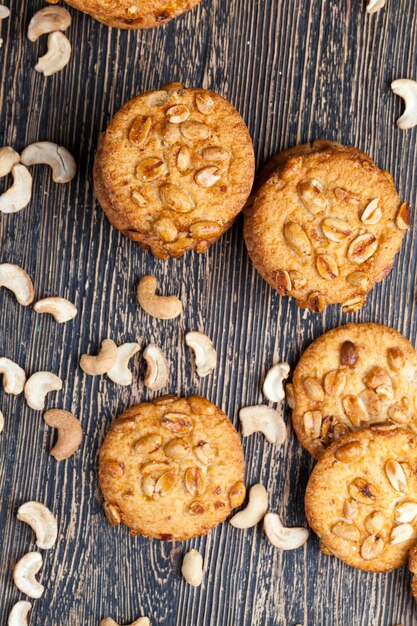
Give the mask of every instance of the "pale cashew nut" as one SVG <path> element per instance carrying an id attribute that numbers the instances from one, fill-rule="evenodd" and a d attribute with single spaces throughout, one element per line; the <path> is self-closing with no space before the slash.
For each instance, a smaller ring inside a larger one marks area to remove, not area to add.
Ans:
<path id="1" fill-rule="evenodd" d="M 43 410 L 45 406 L 46 396 L 49 392 L 61 390 L 63 385 L 62 380 L 54 374 L 46 371 L 40 371 L 31 375 L 27 381 L 24 388 L 24 393 L 26 401 L 29 407 L 35 410 Z"/>
<path id="2" fill-rule="evenodd" d="M 4 147 L 0 149 L 0 177 L 8 176 L 12 170 L 13 166 L 20 162 L 20 156 L 13 148 L 9 147 Z M 0 8 L 1 9 L 2 4 Z"/>
<path id="3" fill-rule="evenodd" d="M 2 20 L 8 18 L 10 15 L 10 11 L 7 6 L 1 5 L 0 6 L 0 28 L 1 26 Z M 0 38 L 0 48 L 1 48 L 3 43 L 3 39 Z"/>
<path id="4" fill-rule="evenodd" d="M 287 435 L 286 425 L 284 421 L 281 413 L 274 409 L 265 405 L 258 405 L 243 408 L 239 411 L 239 416 L 242 426 L 242 434 L 245 438 L 256 432 L 262 432 L 269 442 L 276 445 L 281 445 L 285 442 Z"/>
<path id="5" fill-rule="evenodd" d="M 149 344 L 143 352 L 143 357 L 147 363 L 147 369 L 145 377 L 144 384 L 150 391 L 158 391 L 164 388 L 168 383 L 169 372 L 168 368 L 168 364 L 165 356 L 161 349 L 156 344 Z"/>
<path id="6" fill-rule="evenodd" d="M 71 44 L 65 35 L 60 31 L 49 33 L 48 40 L 48 52 L 43 56 L 39 58 L 35 70 L 44 74 L 45 77 L 50 76 L 62 70 L 69 63 L 71 55 Z"/>
<path id="7" fill-rule="evenodd" d="M 403 130 L 409 129 L 417 125 L 417 81 L 406 79 L 399 79 L 391 83 L 391 88 L 394 94 L 400 96 L 405 102 L 405 110 L 402 116 L 397 121 L 397 127 Z"/>
<path id="8" fill-rule="evenodd" d="M 267 399 L 275 403 L 280 402 L 285 399 L 285 392 L 283 382 L 288 376 L 290 371 L 289 363 L 283 363 L 279 363 L 273 366 L 268 372 L 264 380 L 263 387 L 263 392 Z"/>
<path id="9" fill-rule="evenodd" d="M 58 6 L 50 6 L 42 9 L 35 13 L 31 19 L 28 28 L 28 37 L 30 41 L 35 42 L 40 36 L 51 33 L 55 31 L 65 31 L 71 25 L 71 15 L 65 8 Z"/>
<path id="10" fill-rule="evenodd" d="M 264 517 L 268 508 L 268 496 L 265 487 L 260 484 L 256 484 L 249 489 L 249 500 L 246 508 L 233 516 L 230 520 L 230 524 L 236 528 L 242 529 L 251 528 L 260 522 Z"/>
<path id="11" fill-rule="evenodd" d="M 377 12 L 385 6 L 386 0 L 369 0 L 366 9 L 367 12 L 371 14 Z"/>
<path id="12" fill-rule="evenodd" d="M 4 429 L 4 416 L 1 410 L 0 412 L 0 434 Z"/>
<path id="13" fill-rule="evenodd" d="M 184 557 L 181 570 L 183 576 L 187 583 L 195 587 L 200 586 L 202 582 L 203 578 L 203 560 L 202 555 L 195 549 L 188 551 Z"/>
<path id="14" fill-rule="evenodd" d="M 42 164 L 49 165 L 52 170 L 52 178 L 55 183 L 68 183 L 75 177 L 77 169 L 75 161 L 73 157 L 67 149 L 54 143 L 45 141 L 46 142 L 38 142 L 30 145 L 24 149 L 21 155 L 21 162 L 26 166 Z"/>
<path id="15" fill-rule="evenodd" d="M 36 545 L 42 549 L 49 549 L 53 547 L 56 541 L 58 529 L 56 519 L 52 512 L 43 504 L 35 501 L 30 501 L 20 506 L 17 513 L 17 519 L 28 524 L 32 529 L 36 536 Z"/>
<path id="16" fill-rule="evenodd" d="M 49 409 L 44 415 L 44 420 L 47 425 L 58 430 L 58 437 L 57 442 L 49 453 L 58 461 L 65 460 L 76 452 L 81 444 L 83 434 L 80 422 L 73 414 L 68 411 L 57 409 Z"/>
<path id="17" fill-rule="evenodd" d="M 0 264 L 0 287 L 5 287 L 13 292 L 19 304 L 23 306 L 28 306 L 34 300 L 34 290 L 32 281 L 26 272 L 17 265 L 5 263 L 6 264 Z"/>
<path id="18" fill-rule="evenodd" d="M 0 357 L 0 372 L 3 376 L 3 383 L 4 391 L 9 394 L 18 395 L 23 392 L 26 380 L 26 375 L 23 369 L 14 362 L 5 357 Z"/>
<path id="19" fill-rule="evenodd" d="M 155 294 L 158 287 L 158 283 L 155 277 L 151 275 L 145 275 L 139 282 L 137 290 L 137 295 L 140 306 L 151 316 L 164 320 L 176 318 L 181 314 L 183 309 L 181 301 L 175 296 L 159 296 Z"/>
<path id="20" fill-rule="evenodd" d="M 287 528 L 283 526 L 278 515 L 274 513 L 266 513 L 264 520 L 264 531 L 271 544 L 283 550 L 291 550 L 296 549 L 305 544 L 309 536 L 309 532 L 307 528 L 299 527 Z"/>
<path id="21" fill-rule="evenodd" d="M 31 603 L 24 601 L 18 601 L 13 607 L 9 615 L 8 620 L 8 626 L 27 626 L 28 622 L 27 616 L 32 607 Z"/>
<path id="22" fill-rule="evenodd" d="M 140 347 L 138 343 L 133 342 L 131 343 L 127 343 L 120 345 L 117 349 L 117 356 L 115 364 L 111 369 L 107 371 L 107 376 L 115 383 L 125 386 L 131 385 L 133 381 L 133 373 L 129 370 L 128 365 L 130 358 L 139 351 Z"/>
<path id="23" fill-rule="evenodd" d="M 42 299 L 35 303 L 34 308 L 35 312 L 41 314 L 48 313 L 52 315 L 58 323 L 64 323 L 74 318 L 77 314 L 77 309 L 74 304 L 65 298 L 57 297 L 49 297 Z"/>
<path id="24" fill-rule="evenodd" d="M 200 377 L 204 377 L 210 374 L 215 369 L 217 362 L 217 354 L 213 346 L 211 339 L 203 333 L 196 331 L 186 333 L 185 338 L 185 343 L 194 351 L 197 373 Z"/>
<path id="25" fill-rule="evenodd" d="M 38 552 L 29 552 L 22 557 L 16 564 L 14 568 L 13 575 L 14 582 L 19 591 L 34 599 L 38 599 L 44 594 L 44 586 L 37 581 L 35 576 L 42 566 L 43 562 L 42 555 Z"/>
<path id="26" fill-rule="evenodd" d="M 0 211 L 7 214 L 18 212 L 27 206 L 31 200 L 32 194 L 32 176 L 24 165 L 18 163 L 12 167 L 13 184 L 0 196 Z"/>
<path id="27" fill-rule="evenodd" d="M 140 617 L 129 625 L 130 626 L 150 626 L 150 622 L 149 618 L 145 617 Z M 107 618 L 102 619 L 100 623 L 100 626 L 118 626 L 120 625 L 111 618 L 107 617 Z"/>
<path id="28" fill-rule="evenodd" d="M 116 363 L 118 354 L 117 347 L 113 340 L 109 339 L 105 339 L 101 345 L 101 349 L 97 356 L 93 356 L 85 354 L 81 356 L 80 363 L 81 369 L 88 375 L 93 375 L 91 376 L 106 374 Z"/>

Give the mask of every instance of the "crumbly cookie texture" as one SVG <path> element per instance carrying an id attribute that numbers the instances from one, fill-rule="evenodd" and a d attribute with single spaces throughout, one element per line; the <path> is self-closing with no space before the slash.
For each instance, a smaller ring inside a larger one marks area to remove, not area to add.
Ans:
<path id="1" fill-rule="evenodd" d="M 159 258 L 177 257 L 192 249 L 202 253 L 229 228 L 244 205 L 250 193 L 254 175 L 254 156 L 252 142 L 244 121 L 234 107 L 218 94 L 201 89 L 187 89 L 175 83 L 162 90 L 141 95 L 128 102 L 113 118 L 106 132 L 102 135 L 95 161 L 94 172 L 95 191 L 101 205 L 111 223 L 129 237 Z"/>
<path id="2" fill-rule="evenodd" d="M 386 572 L 402 566 L 406 563 L 411 548 L 417 541 L 417 436 L 413 433 L 387 426 L 378 426 L 345 435 L 327 449 L 315 467 L 307 485 L 305 501 L 307 521 L 322 541 L 324 553 L 334 555 L 353 567 L 374 572 Z"/>
<path id="3" fill-rule="evenodd" d="M 134 406 L 114 421 L 101 448 L 99 459 L 99 479 L 104 498 L 104 508 L 108 520 L 113 526 L 122 523 L 131 529 L 132 535 L 140 534 L 164 540 L 185 540 L 205 533 L 226 519 L 232 509 L 240 505 L 245 497 L 243 452 L 239 436 L 225 413 L 202 397 L 179 398 L 171 396 Z"/>
<path id="4" fill-rule="evenodd" d="M 300 442 L 317 459 L 328 445 L 345 433 L 378 423 L 386 422 L 410 429 L 417 433 L 417 354 L 410 342 L 394 329 L 371 323 L 344 325 L 323 335 L 310 345 L 301 357 L 293 375 L 294 407 L 292 413 L 293 426 Z"/>
<path id="5" fill-rule="evenodd" d="M 409 563 L 409 570 L 413 575 L 411 581 L 411 587 L 413 596 L 417 601 L 417 546 L 415 546 L 410 550 Z"/>
<path id="6" fill-rule="evenodd" d="M 356 312 L 365 302 L 367 293 L 377 281 L 383 280 L 390 271 L 411 219 L 411 209 L 407 203 L 401 202 L 390 174 L 379 169 L 370 157 L 356 149 L 325 141 L 295 147 L 275 156 L 260 174 L 261 186 L 254 197 L 252 208 L 246 211 L 244 233 L 249 253 L 255 266 L 267 282 L 282 295 L 295 297 L 299 306 L 321 313 L 328 304 L 341 304 L 344 312 Z"/>

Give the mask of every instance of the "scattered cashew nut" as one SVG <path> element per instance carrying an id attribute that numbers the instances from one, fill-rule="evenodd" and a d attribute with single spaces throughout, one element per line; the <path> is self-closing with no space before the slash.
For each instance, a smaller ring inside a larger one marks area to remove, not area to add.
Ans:
<path id="1" fill-rule="evenodd" d="M 62 389 L 63 384 L 61 379 L 54 374 L 46 371 L 40 371 L 33 374 L 27 381 L 24 388 L 24 394 L 28 406 L 35 410 L 43 410 L 45 405 L 46 395 L 52 391 L 58 391 Z"/>
<path id="2" fill-rule="evenodd" d="M 309 536 L 309 532 L 307 528 L 299 527 L 287 528 L 283 526 L 278 515 L 274 513 L 267 513 L 264 518 L 264 531 L 268 538 L 271 544 L 283 550 L 292 550 L 301 547 L 307 540 Z"/>
<path id="3" fill-rule="evenodd" d="M 369 13 L 374 13 L 378 11 L 384 7 L 386 2 L 386 0 L 369 0 L 367 5 L 366 10 Z"/>
<path id="4" fill-rule="evenodd" d="M 26 166 L 45 164 L 50 166 L 52 170 L 52 178 L 55 183 L 68 183 L 75 177 L 77 169 L 75 161 L 73 157 L 67 149 L 54 143 L 45 141 L 46 142 L 38 142 L 30 145 L 24 149 L 21 155 L 21 162 Z"/>
<path id="5" fill-rule="evenodd" d="M 0 264 L 0 287 L 5 287 L 13 292 L 18 302 L 23 306 L 28 306 L 34 300 L 34 291 L 33 284 L 29 276 L 23 269 L 16 265 L 6 263 L 4 264 Z"/>
<path id="6" fill-rule="evenodd" d="M 4 416 L 2 412 L 0 410 L 0 434 L 4 429 Z"/>
<path id="7" fill-rule="evenodd" d="M 140 347 L 138 343 L 133 342 L 131 343 L 127 343 L 120 345 L 117 349 L 117 356 L 115 364 L 111 369 L 107 371 L 107 376 L 115 383 L 125 386 L 131 385 L 133 381 L 133 373 L 129 370 L 128 365 L 130 358 L 139 351 Z"/>
<path id="8" fill-rule="evenodd" d="M 26 380 L 26 375 L 23 369 L 18 365 L 16 363 L 5 357 L 0 357 L 0 374 L 3 374 L 3 383 L 4 391 L 9 394 L 18 395 L 23 392 Z"/>
<path id="9" fill-rule="evenodd" d="M 28 28 L 28 37 L 30 41 L 35 42 L 40 36 L 51 33 L 55 31 L 64 31 L 71 25 L 71 15 L 65 8 L 58 6 L 50 6 L 42 9 L 35 13 L 31 19 Z"/>
<path id="10" fill-rule="evenodd" d="M 92 376 L 106 374 L 116 363 L 118 352 L 117 346 L 112 339 L 105 339 L 101 345 L 101 349 L 97 356 L 93 356 L 85 354 L 81 356 L 80 363 L 81 369 L 87 374 Z"/>
<path id="11" fill-rule="evenodd" d="M 28 205 L 32 196 L 32 176 L 24 165 L 18 163 L 13 166 L 11 171 L 13 178 L 13 183 L 0 197 L 0 211 L 7 214 L 18 212 Z"/>
<path id="12" fill-rule="evenodd" d="M 195 587 L 200 586 L 202 582 L 203 578 L 203 560 L 202 555 L 195 549 L 191 549 L 185 556 L 183 560 L 181 571 L 183 576 L 187 583 Z"/>
<path id="13" fill-rule="evenodd" d="M 14 582 L 19 591 L 34 599 L 38 599 L 44 594 L 44 586 L 37 581 L 35 576 L 42 566 L 43 562 L 42 555 L 38 552 L 29 552 L 22 557 L 16 564 L 14 568 L 13 575 Z"/>
<path id="14" fill-rule="evenodd" d="M 151 275 L 145 275 L 139 282 L 137 290 L 138 301 L 141 307 L 150 315 L 163 320 L 176 318 L 181 314 L 183 309 L 181 301 L 175 296 L 160 296 L 155 294 L 158 287 L 158 283 L 155 277 Z"/>
<path id="15" fill-rule="evenodd" d="M 3 5 L 0 5 L 0 27 L 1 25 L 2 20 L 7 18 L 10 16 L 10 12 L 9 8 Z M 0 38 L 0 47 L 1 47 L 3 43 L 3 39 Z"/>
<path id="16" fill-rule="evenodd" d="M 48 40 L 48 52 L 43 56 L 39 58 L 35 70 L 44 74 L 45 77 L 50 76 L 62 70 L 69 62 L 71 55 L 71 44 L 65 35 L 60 31 L 49 33 Z"/>
<path id="17" fill-rule="evenodd" d="M 28 623 L 27 618 L 28 614 L 32 607 L 31 603 L 24 601 L 18 601 L 13 607 L 9 615 L 8 620 L 8 626 L 27 626 Z"/>
<path id="18" fill-rule="evenodd" d="M 204 377 L 210 374 L 215 369 L 217 362 L 217 354 L 209 337 L 203 333 L 196 331 L 186 333 L 185 338 L 185 343 L 194 351 L 197 373 L 200 377 Z"/>
<path id="19" fill-rule="evenodd" d="M 47 297 L 36 302 L 34 306 L 35 311 L 40 314 L 48 313 L 52 315 L 58 323 L 64 323 L 74 318 L 77 314 L 77 309 L 74 304 L 65 298 L 57 297 Z"/>
<path id="20" fill-rule="evenodd" d="M 129 625 L 130 626 L 150 626 L 150 622 L 149 618 L 145 617 L 140 617 Z M 102 619 L 100 623 L 100 626 L 118 626 L 120 625 L 111 618 L 107 617 L 107 618 Z"/>
<path id="21" fill-rule="evenodd" d="M 230 524 L 236 528 L 244 529 L 253 527 L 263 519 L 268 509 L 268 496 L 265 487 L 260 484 L 256 484 L 249 489 L 249 501 L 245 509 L 234 515 L 230 520 Z"/>
<path id="22" fill-rule="evenodd" d="M 263 387 L 263 392 L 267 399 L 275 403 L 280 402 L 285 399 L 285 392 L 283 382 L 288 376 L 290 371 L 289 363 L 283 363 L 279 363 L 273 366 L 268 372 L 264 380 Z"/>
<path id="23" fill-rule="evenodd" d="M 158 391 L 164 388 L 168 383 L 169 372 L 168 369 L 168 364 L 165 356 L 161 349 L 156 344 L 149 344 L 143 352 L 143 356 L 147 363 L 147 369 L 145 377 L 144 384 L 150 391 Z"/>
<path id="24" fill-rule="evenodd" d="M 13 166 L 20 162 L 20 155 L 12 148 L 7 146 L 0 149 L 0 177 L 7 176 L 12 170 Z M 2 4 L 0 8 L 1 9 Z"/>
<path id="25" fill-rule="evenodd" d="M 399 96 L 405 100 L 405 110 L 402 116 L 397 121 L 397 127 L 403 130 L 409 129 L 417 125 L 417 81 L 406 79 L 399 79 L 391 83 L 391 88 L 394 94 Z"/>
<path id="26" fill-rule="evenodd" d="M 36 542 L 37 546 L 42 549 L 49 549 L 53 547 L 56 541 L 58 531 L 56 518 L 48 508 L 41 503 L 34 501 L 30 501 L 19 507 L 17 514 L 17 519 L 28 524 L 35 533 L 37 541 Z"/>
<path id="27" fill-rule="evenodd" d="M 57 409 L 49 409 L 44 415 L 44 420 L 47 425 L 58 430 L 58 438 L 57 442 L 50 452 L 50 453 L 58 462 L 66 459 L 75 453 L 81 444 L 82 438 L 82 430 L 80 422 L 73 414 L 68 411 Z"/>
<path id="28" fill-rule="evenodd" d="M 239 411 L 239 416 L 242 426 L 242 433 L 245 438 L 256 432 L 262 432 L 269 442 L 276 445 L 281 445 L 285 442 L 287 435 L 286 426 L 281 413 L 274 409 L 265 405 L 257 405 L 243 408 Z"/>

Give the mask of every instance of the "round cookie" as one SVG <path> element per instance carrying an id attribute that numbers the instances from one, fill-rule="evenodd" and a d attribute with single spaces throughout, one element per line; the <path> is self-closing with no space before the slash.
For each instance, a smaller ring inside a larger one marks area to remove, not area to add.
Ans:
<path id="1" fill-rule="evenodd" d="M 302 355 L 294 371 L 293 378 L 294 406 L 292 413 L 293 426 L 300 442 L 317 459 L 331 442 L 347 432 L 369 426 L 374 423 L 388 422 L 417 432 L 417 354 L 410 342 L 397 331 L 379 324 L 367 323 L 355 324 L 351 323 L 327 332 L 312 343 Z"/>
<path id="2" fill-rule="evenodd" d="M 178 84 L 173 84 L 162 90 L 143 94 L 128 102 L 112 119 L 106 132 L 102 135 L 94 164 L 94 183 L 97 197 L 111 224 L 159 258 L 177 257 L 192 249 L 202 253 L 229 228 L 244 205 L 250 193 L 254 175 L 254 156 L 252 142 L 244 121 L 234 107 L 218 94 L 201 89 L 187 89 Z"/>
<path id="3" fill-rule="evenodd" d="M 249 254 L 255 266 L 264 279 L 282 295 L 296 297 L 298 305 L 320 313 L 329 304 L 341 303 L 344 312 L 355 312 L 365 303 L 366 293 L 389 273 L 411 219 L 411 208 L 405 203 L 401 203 L 390 174 L 379 169 L 367 155 L 354 148 L 347 148 L 329 141 L 299 146 L 275 156 L 260 175 L 260 182 L 267 179 L 255 195 L 252 208 L 245 212 L 244 234 Z"/>
<path id="4" fill-rule="evenodd" d="M 204 534 L 227 518 L 232 508 L 240 506 L 245 497 L 243 452 L 239 436 L 225 413 L 202 397 L 178 398 L 170 396 L 130 408 L 114 421 L 102 445 L 99 458 L 99 477 L 106 515 L 112 525 L 123 523 L 131 529 L 132 535 L 140 534 L 164 540 L 184 540 Z"/>
<path id="5" fill-rule="evenodd" d="M 322 541 L 325 553 L 334 555 L 349 565 L 363 570 L 375 572 L 386 572 L 400 567 L 406 563 L 411 548 L 417 541 L 417 436 L 413 433 L 391 427 L 374 427 L 345 435 L 327 449 L 316 465 L 308 482 L 305 499 L 306 516 L 310 526 Z"/>
<path id="6" fill-rule="evenodd" d="M 411 573 L 412 573 L 411 586 L 413 596 L 417 601 L 417 546 L 415 546 L 410 550 L 409 562 L 408 566 Z"/>

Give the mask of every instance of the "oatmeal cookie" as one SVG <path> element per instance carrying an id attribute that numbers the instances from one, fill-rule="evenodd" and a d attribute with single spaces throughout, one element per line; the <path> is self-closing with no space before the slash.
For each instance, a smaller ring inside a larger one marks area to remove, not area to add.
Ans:
<path id="1" fill-rule="evenodd" d="M 243 452 L 239 436 L 225 413 L 202 397 L 178 398 L 170 396 L 132 407 L 114 421 L 100 450 L 99 463 L 99 476 L 107 519 L 113 525 L 124 524 L 131 529 L 132 535 L 140 534 L 164 540 L 184 540 L 207 533 L 226 518 L 234 507 L 240 506 L 245 497 Z"/>
<path id="2" fill-rule="evenodd" d="M 113 118 L 107 130 L 102 136 L 95 161 L 94 172 L 95 193 L 111 224 L 159 258 L 177 257 L 192 249 L 202 253 L 229 228 L 247 200 L 252 187 L 254 172 L 254 156 L 252 142 L 244 122 L 232 105 L 219 95 L 202 89 L 187 89 L 176 83 L 162 90 L 141 95 L 128 102 Z"/>
<path id="3" fill-rule="evenodd" d="M 307 520 L 323 543 L 323 551 L 339 558 L 349 565 L 363 570 L 375 572 L 386 572 L 400 567 L 406 563 L 411 548 L 417 541 L 417 437 L 414 433 L 393 427 L 373 427 L 345 435 L 326 450 L 313 470 L 307 486 L 305 502 Z"/>

